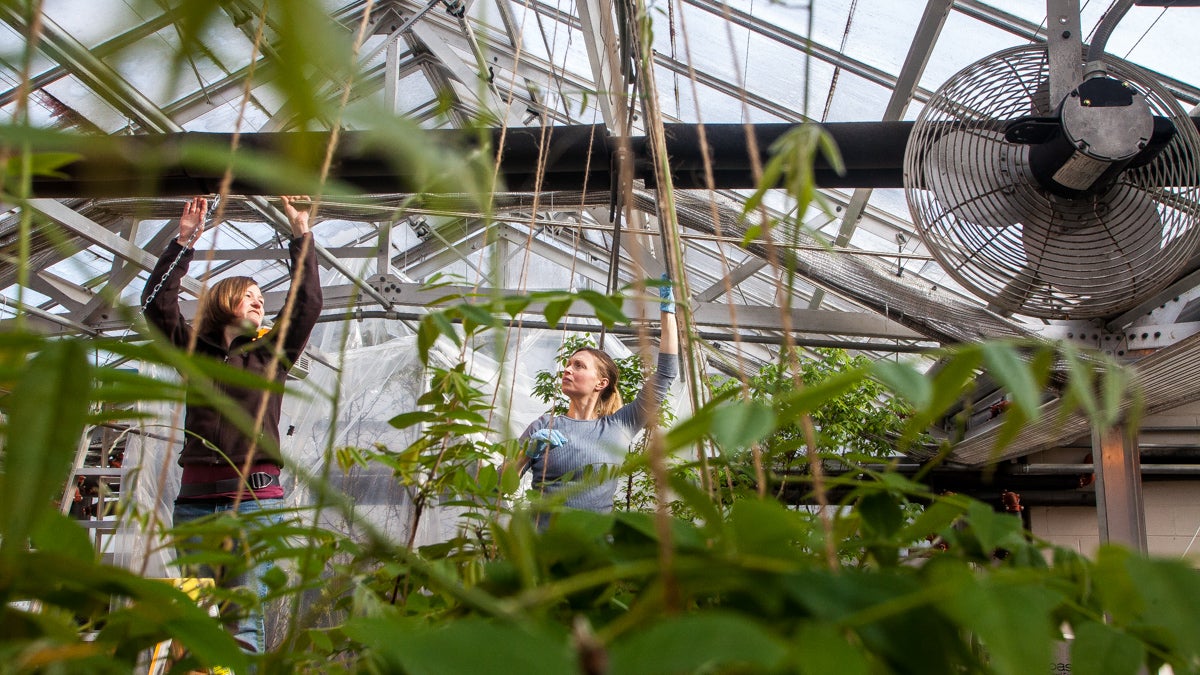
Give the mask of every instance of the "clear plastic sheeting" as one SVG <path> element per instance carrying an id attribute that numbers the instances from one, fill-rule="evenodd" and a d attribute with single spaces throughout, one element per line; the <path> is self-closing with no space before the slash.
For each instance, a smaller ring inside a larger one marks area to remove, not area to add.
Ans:
<path id="1" fill-rule="evenodd" d="M 289 471 L 284 480 L 289 505 L 300 507 L 316 504 L 318 493 L 304 477 L 295 474 L 307 471 L 350 499 L 354 510 L 350 514 L 328 505 L 319 512 L 321 526 L 348 536 L 361 536 L 360 528 L 370 527 L 394 542 L 418 546 L 446 539 L 454 533 L 454 517 L 445 517 L 439 508 L 426 509 L 419 523 L 413 523 L 413 495 L 398 482 L 389 468 L 379 465 L 357 466 L 343 472 L 335 460 L 337 448 L 377 448 L 399 453 L 418 437 L 415 429 L 397 429 L 388 423 L 393 416 L 416 409 L 416 401 L 427 388 L 427 375 L 417 355 L 414 336 L 349 351 L 340 364 L 341 373 L 316 365 L 305 380 L 294 384 L 303 395 L 286 397 L 281 421 L 282 451 L 296 471 Z M 331 404 L 336 390 L 337 408 Z"/>
<path id="2" fill-rule="evenodd" d="M 396 429 L 388 421 L 397 415 L 415 410 L 417 399 L 428 389 L 430 375 L 418 358 L 415 335 L 393 337 L 386 342 L 347 350 L 342 358 L 333 360 L 337 370 L 313 361 L 304 379 L 289 381 L 281 421 L 281 450 L 288 463 L 283 476 L 289 507 L 309 507 L 318 501 L 310 480 L 316 476 L 351 500 L 352 512 L 326 505 L 320 512 L 320 526 L 357 538 L 369 527 L 397 544 L 419 546 L 446 540 L 456 534 L 458 511 L 433 505 L 414 523 L 412 490 L 401 485 L 388 468 L 378 465 L 356 466 L 344 472 L 335 461 L 337 448 L 384 448 L 399 453 L 416 439 L 416 429 Z M 182 471 L 176 462 L 183 432 L 172 429 L 172 418 L 182 419 L 173 406 L 155 403 L 140 410 L 151 417 L 129 441 L 124 480 L 127 509 L 142 517 L 128 519 L 113 541 L 116 564 L 155 576 L 167 576 L 173 552 L 159 537 L 168 526 Z M 515 437 L 550 406 L 531 395 L 538 369 L 552 367 L 564 334 L 556 331 L 524 330 L 502 336 L 511 366 L 502 370 L 488 353 L 497 348 L 492 340 L 482 341 L 465 355 L 468 371 L 479 380 L 477 387 L 493 394 L 492 441 Z M 450 367 L 461 355 L 444 339 L 430 352 L 433 366 Z M 362 344 L 363 334 L 392 331 L 366 322 L 346 337 L 347 342 Z M 339 332 L 326 330 L 313 337 L 324 348 L 343 338 Z M 627 347 L 612 339 L 605 346 L 616 359 L 629 355 Z M 151 364 L 142 371 L 154 377 L 175 378 L 174 372 Z M 157 519 L 152 540 L 147 525 L 151 512 Z"/>
<path id="3" fill-rule="evenodd" d="M 131 433 L 126 445 L 121 482 L 122 517 L 119 526 L 111 540 L 114 564 L 151 577 L 166 577 L 177 576 L 168 568 L 175 553 L 171 547 L 165 546 L 164 531 L 171 526 L 173 505 L 180 481 L 182 469 L 177 465 L 178 451 L 183 439 L 182 425 L 183 411 L 181 407 L 163 402 L 141 401 L 137 412 L 148 416 L 138 424 L 137 433 Z M 178 378 L 174 370 L 153 364 L 142 364 L 141 374 L 157 379 L 173 380 Z"/>

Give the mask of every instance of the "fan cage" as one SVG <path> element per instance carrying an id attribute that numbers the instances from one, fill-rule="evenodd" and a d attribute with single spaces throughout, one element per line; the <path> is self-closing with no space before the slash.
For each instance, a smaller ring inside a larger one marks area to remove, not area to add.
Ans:
<path id="1" fill-rule="evenodd" d="M 904 157 L 905 192 L 914 223 L 933 255 L 954 279 L 998 310 L 1040 318 L 1073 319 L 1114 316 L 1169 285 L 1189 263 L 1200 239 L 1198 195 L 1200 139 L 1191 120 L 1165 88 L 1138 67 L 1106 56 L 1104 63 L 1111 76 L 1131 83 L 1144 95 L 1153 115 L 1171 118 L 1179 133 L 1150 164 L 1123 172 L 1116 187 L 1101 197 L 1073 200 L 1056 197 L 1039 187 L 1028 171 L 1028 147 L 1003 141 L 1004 126 L 1014 117 L 1049 114 L 1048 53 L 1043 46 L 1026 46 L 1000 51 L 960 71 L 936 91 L 917 119 Z"/>

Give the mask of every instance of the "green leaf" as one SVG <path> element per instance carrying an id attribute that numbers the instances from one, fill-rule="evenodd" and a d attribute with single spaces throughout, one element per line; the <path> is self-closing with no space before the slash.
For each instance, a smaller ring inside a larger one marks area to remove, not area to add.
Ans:
<path id="1" fill-rule="evenodd" d="M 504 469 L 501 475 L 500 484 L 501 493 L 505 495 L 510 495 L 514 493 L 519 489 L 520 483 L 520 475 L 518 471 L 516 462 L 509 461 L 505 464 Z"/>
<path id="2" fill-rule="evenodd" d="M 497 327 L 499 323 L 496 318 L 487 308 L 478 305 L 467 303 L 457 305 L 457 310 L 462 314 L 464 321 L 464 327 L 469 333 L 474 332 L 474 328 L 479 326 L 484 327 Z"/>
<path id="3" fill-rule="evenodd" d="M 730 514 L 730 525 L 738 550 L 744 553 L 789 559 L 797 559 L 802 553 L 796 542 L 805 540 L 809 531 L 798 514 L 789 510 L 776 500 L 745 500 L 735 501 Z"/>
<path id="4" fill-rule="evenodd" d="M 830 376 L 816 385 L 804 387 L 800 390 L 777 396 L 774 405 L 778 418 L 778 423 L 782 425 L 795 422 L 804 414 L 816 410 L 826 401 L 830 400 L 852 389 L 866 378 L 867 370 L 863 368 L 855 368 Z"/>
<path id="5" fill-rule="evenodd" d="M 735 400 L 712 410 L 711 431 L 714 439 L 726 452 L 736 448 L 747 448 L 761 440 L 775 430 L 775 413 L 771 407 L 761 402 L 753 400 Z"/>
<path id="6" fill-rule="evenodd" d="M 31 176 L 62 178 L 68 178 L 67 174 L 58 170 L 84 157 L 78 153 L 56 152 L 42 152 L 29 155 L 31 162 Z M 7 175 L 14 176 L 20 175 L 22 169 L 21 164 L 23 160 L 21 155 L 9 157 L 7 168 Z"/>
<path id="7" fill-rule="evenodd" d="M 840 675 L 867 675 L 871 672 L 870 663 L 860 646 L 851 644 L 842 630 L 829 623 L 804 622 L 796 635 L 793 660 L 800 673 L 807 675 L 827 675 L 833 673 Z"/>
<path id="8" fill-rule="evenodd" d="M 428 316 L 430 316 L 439 329 L 440 333 L 450 338 L 456 346 L 461 346 L 462 342 L 453 324 L 447 315 L 442 312 L 436 312 Z"/>
<path id="9" fill-rule="evenodd" d="M 629 320 L 622 310 L 619 302 L 608 296 L 589 289 L 583 289 L 578 292 L 579 297 L 592 306 L 598 319 L 606 326 L 610 327 L 617 324 L 627 324 Z"/>
<path id="10" fill-rule="evenodd" d="M 904 515 L 900 505 L 894 496 L 882 491 L 877 491 L 865 495 L 859 502 L 857 507 L 865 529 L 871 534 L 882 537 L 887 537 L 899 530 L 904 520 Z"/>
<path id="11" fill-rule="evenodd" d="M 52 512 L 54 493 L 60 493 L 82 435 L 89 402 L 90 380 L 86 348 L 78 339 L 48 342 L 31 361 L 11 393 L 3 472 L 0 476 L 0 550 L 7 560 L 26 548 L 28 537 L 40 519 Z"/>
<path id="12" fill-rule="evenodd" d="M 1019 545 L 1023 537 L 1023 526 L 1019 518 L 1012 514 L 996 512 L 991 508 L 981 502 L 973 501 L 968 505 L 968 515 L 969 531 L 976 537 L 983 555 L 989 555 L 996 549 L 1012 545 Z"/>
<path id="13" fill-rule="evenodd" d="M 1200 654 L 1200 643 L 1195 639 L 1200 633 L 1200 613 L 1196 612 L 1200 604 L 1200 574 L 1187 562 L 1177 559 L 1152 559 L 1131 555 L 1125 562 L 1129 578 L 1135 581 L 1135 588 L 1140 597 L 1138 605 L 1144 608 L 1139 617 L 1139 624 L 1156 627 L 1160 636 L 1167 638 L 1170 648 L 1178 655 L 1175 662 L 1195 663 Z"/>
<path id="14" fill-rule="evenodd" d="M 1037 420 L 1040 414 L 1041 392 L 1027 364 L 1021 359 L 1016 350 L 1011 344 L 992 342 L 981 344 L 984 361 L 987 365 L 989 374 L 1005 387 L 1011 395 L 1013 404 L 1023 412 L 1026 419 L 1030 421 Z"/>
<path id="15" fill-rule="evenodd" d="M 704 672 L 767 672 L 777 669 L 786 655 L 786 650 L 776 637 L 748 617 L 720 612 L 710 612 L 673 617 L 632 632 L 610 647 L 611 672 L 627 675 Z"/>
<path id="16" fill-rule="evenodd" d="M 730 390 L 715 396 L 707 402 L 689 418 L 677 422 L 664 436 L 664 444 L 667 451 L 672 452 L 691 445 L 710 435 L 713 422 L 714 410 L 725 402 L 733 398 L 738 392 Z"/>
<path id="17" fill-rule="evenodd" d="M 980 639 L 987 651 L 992 669 L 998 675 L 1024 675 L 1045 671 L 1052 657 L 1051 637 L 1058 627 L 1050 612 L 1062 601 L 1055 591 L 1032 585 L 1040 581 L 1031 575 L 1026 583 L 1019 579 L 1000 578 L 994 574 L 962 585 L 957 592 L 946 596 L 942 604 L 961 625 L 970 630 Z"/>
<path id="18" fill-rule="evenodd" d="M 1096 399 L 1094 389 L 1095 384 L 1093 368 L 1090 363 L 1086 362 L 1072 344 L 1067 343 L 1061 346 L 1061 350 L 1067 370 L 1067 380 L 1064 395 L 1064 414 L 1078 405 L 1091 420 L 1099 419 L 1099 405 Z"/>
<path id="19" fill-rule="evenodd" d="M 566 298 L 566 299 L 550 301 L 545 304 L 544 315 L 550 328 L 555 328 L 560 320 L 569 310 L 573 302 L 573 298 Z"/>
<path id="20" fill-rule="evenodd" d="M 516 296 L 507 296 L 502 300 L 501 305 L 504 312 L 513 317 L 522 312 L 527 308 L 533 299 L 527 295 L 518 295 Z"/>
<path id="21" fill-rule="evenodd" d="M 1101 395 L 1101 407 L 1099 411 L 1099 419 L 1094 421 L 1105 427 L 1111 426 L 1117 423 L 1121 416 L 1121 405 L 1129 394 L 1132 384 L 1125 375 L 1125 371 L 1114 364 L 1103 371 L 1101 382 L 1102 386 Z"/>
<path id="22" fill-rule="evenodd" d="M 414 411 L 400 414 L 390 419 L 389 424 L 395 428 L 402 429 L 421 424 L 440 420 L 441 418 L 437 412 L 431 411 Z"/>
<path id="23" fill-rule="evenodd" d="M 720 533 L 723 529 L 724 520 L 711 496 L 701 490 L 698 486 L 677 473 L 673 472 L 668 475 L 669 484 L 672 490 L 689 506 L 693 509 L 708 531 L 714 534 Z"/>
<path id="24" fill-rule="evenodd" d="M 898 362 L 887 360 L 874 361 L 872 369 L 876 377 L 898 395 L 904 397 L 919 409 L 927 408 L 933 397 L 931 382 L 909 362 Z"/>
<path id="25" fill-rule="evenodd" d="M 943 366 L 933 378 L 933 394 L 928 409 L 925 411 L 930 420 L 943 414 L 950 406 L 958 400 L 967 384 L 973 381 L 976 371 L 982 360 L 982 356 L 977 348 L 953 350 L 943 361 Z"/>
<path id="26" fill-rule="evenodd" d="M 921 540 L 930 535 L 938 534 L 967 512 L 966 498 L 961 496 L 940 497 L 930 505 L 926 506 L 919 516 L 903 528 L 897 538 L 899 543 L 904 544 Z"/>
<path id="27" fill-rule="evenodd" d="M 1137 673 L 1145 657 L 1145 649 L 1140 641 L 1126 633 L 1105 624 L 1093 621 L 1089 621 L 1074 626 L 1074 638 L 1070 650 L 1070 664 L 1073 672 L 1101 675 L 1133 675 Z"/>
<path id="28" fill-rule="evenodd" d="M 31 541 L 37 550 L 49 553 L 55 553 L 81 561 L 94 562 L 97 554 L 86 531 L 81 527 L 79 522 L 57 511 L 48 511 L 39 519 L 31 533 Z"/>
<path id="29" fill-rule="evenodd" d="M 428 360 L 429 351 L 435 343 L 440 334 L 439 325 L 434 321 L 432 314 L 423 317 L 418 325 L 417 340 L 418 353 L 423 364 L 428 364 Z"/>
<path id="30" fill-rule="evenodd" d="M 394 619 L 371 618 L 350 620 L 345 626 L 346 634 L 369 648 L 389 672 L 404 672 L 413 675 L 440 675 L 446 673 L 486 673 L 503 672 L 554 675 L 576 671 L 575 659 L 565 635 L 556 636 L 547 632 L 476 618 L 453 621 L 439 628 L 431 629 Z"/>

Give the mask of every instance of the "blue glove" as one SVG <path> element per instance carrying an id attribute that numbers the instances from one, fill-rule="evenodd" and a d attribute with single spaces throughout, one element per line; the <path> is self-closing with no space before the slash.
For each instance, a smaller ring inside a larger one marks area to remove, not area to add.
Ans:
<path id="1" fill-rule="evenodd" d="M 529 438 L 529 444 L 526 450 L 527 457 L 535 460 L 541 457 L 548 449 L 557 448 L 563 445 L 567 442 L 567 438 L 557 430 L 546 428 L 542 428 L 532 433 Z"/>
<path id="2" fill-rule="evenodd" d="M 661 280 L 667 283 L 659 287 L 660 305 L 660 311 L 668 313 L 675 313 L 675 307 L 673 291 L 673 284 L 671 284 L 667 273 L 662 273 Z"/>

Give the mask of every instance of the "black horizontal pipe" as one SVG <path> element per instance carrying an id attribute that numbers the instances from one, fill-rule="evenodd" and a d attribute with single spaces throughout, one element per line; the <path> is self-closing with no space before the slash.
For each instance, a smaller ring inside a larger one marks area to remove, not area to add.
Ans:
<path id="1" fill-rule="evenodd" d="M 493 161 L 499 152 L 499 172 L 505 191 L 610 190 L 617 179 L 618 157 L 629 156 L 634 177 L 654 186 L 656 179 L 647 137 L 615 138 L 601 125 L 494 129 L 482 132 L 444 129 L 423 131 L 424 138 L 393 138 L 374 131 L 342 131 L 328 172 L 330 182 L 341 190 L 366 194 L 457 191 L 467 189 L 420 175 L 429 165 L 407 161 L 407 156 L 430 149 L 479 150 L 481 138 L 489 140 Z M 80 137 L 42 134 L 32 143 L 34 150 L 78 153 L 81 158 L 59 169 L 57 176 L 38 177 L 34 182 L 34 195 L 45 197 L 129 197 L 210 194 L 218 191 L 234 139 L 231 134 L 184 132 L 179 134 Z M 681 189 L 727 189 L 756 187 L 755 166 L 764 163 L 778 140 L 797 125 L 787 124 L 666 124 L 665 141 L 673 185 Z M 839 149 L 845 170 L 839 174 L 821 154 L 814 161 L 815 182 L 822 187 L 903 188 L 903 158 L 913 122 L 851 122 L 822 124 Z M 260 159 L 257 179 L 250 170 L 233 176 L 233 194 L 276 194 L 288 184 L 284 173 L 271 170 L 277 165 L 317 171 L 322 165 L 329 138 L 327 131 L 242 134 L 237 141 L 241 152 Z"/>
<path id="2" fill-rule="evenodd" d="M 56 176 L 39 176 L 33 182 L 36 197 L 132 197 L 210 194 L 218 191 L 233 138 L 231 134 L 186 132 L 160 135 L 70 137 L 40 136 L 34 152 L 55 151 L 77 153 L 81 158 L 59 169 Z M 623 142 L 598 125 L 496 129 L 484 133 L 492 148 L 499 148 L 502 188 L 510 191 L 610 190 L 617 179 L 618 156 L 630 156 L 633 177 L 654 186 L 656 179 L 646 137 L 627 138 L 627 153 L 619 153 Z M 747 138 L 753 134 L 760 162 L 765 161 L 773 144 L 795 124 L 705 125 L 703 145 L 699 125 L 673 124 L 664 129 L 673 182 L 678 189 L 755 187 L 755 160 Z M 901 187 L 904 147 L 913 123 L 837 123 L 822 125 L 841 150 L 847 170 L 839 175 L 823 157 L 816 159 L 816 182 L 823 187 Z M 369 194 L 431 191 L 414 167 L 387 137 L 371 131 L 342 131 L 330 166 L 329 181 L 344 190 Z M 315 172 L 321 167 L 330 134 L 322 131 L 243 134 L 237 140 L 240 153 L 263 160 L 268 168 L 259 179 L 244 171 L 234 176 L 231 191 L 236 194 L 273 194 L 281 190 L 281 175 L 273 175 L 268 167 L 282 164 Z M 457 130 L 426 130 L 423 139 L 408 141 L 410 148 L 450 148 L 466 151 L 479 149 L 479 133 Z M 704 144 L 711 160 L 712 186 L 705 176 Z"/>

